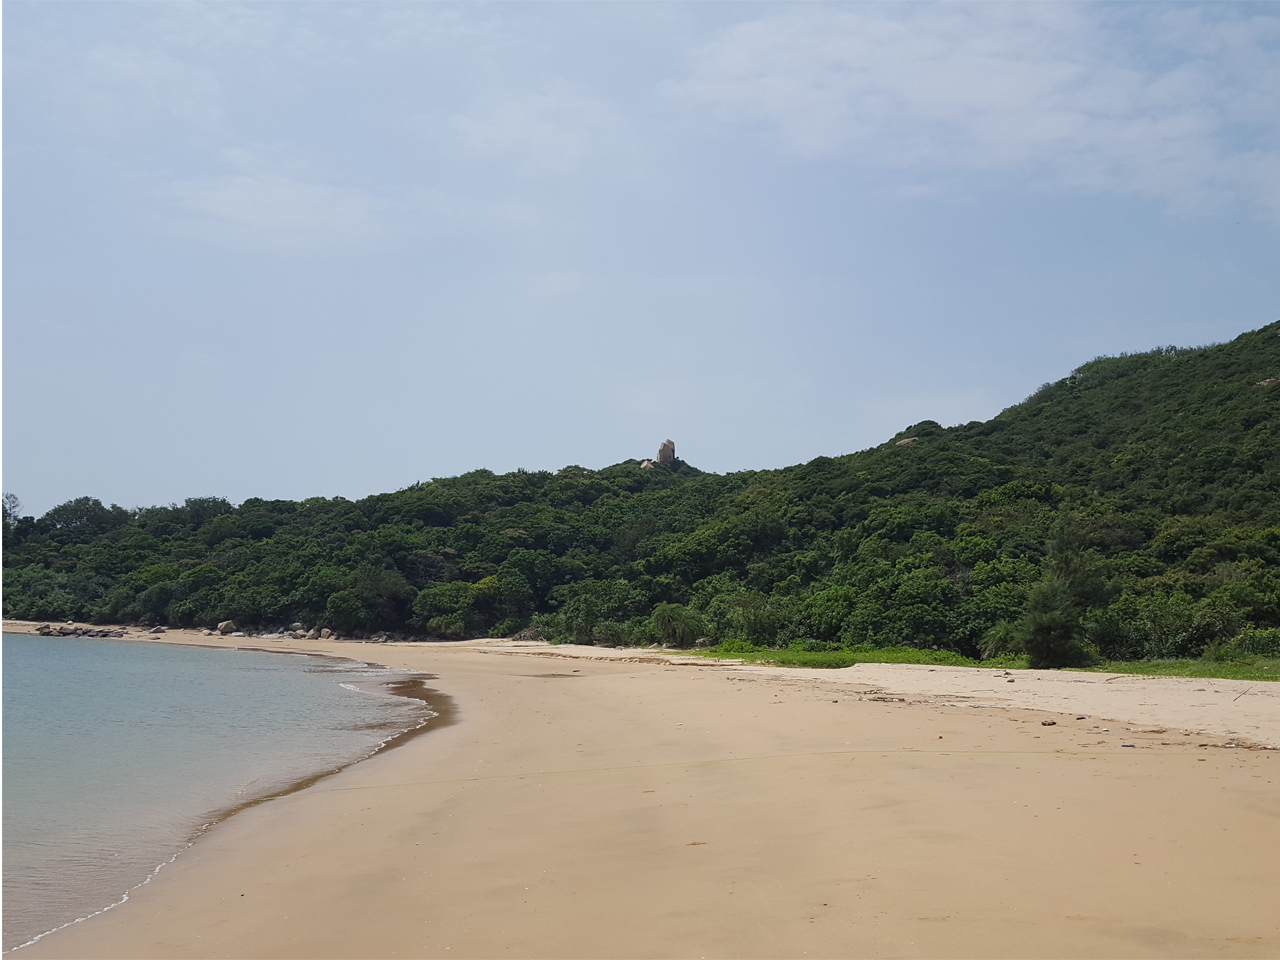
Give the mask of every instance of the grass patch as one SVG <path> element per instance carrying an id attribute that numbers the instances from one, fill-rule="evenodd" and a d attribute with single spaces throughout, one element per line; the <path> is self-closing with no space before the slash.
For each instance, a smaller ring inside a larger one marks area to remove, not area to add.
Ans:
<path id="1" fill-rule="evenodd" d="M 793 667 L 828 669 L 844 668 L 859 663 L 902 663 L 939 666 L 964 666 L 1000 669 L 1027 669 L 1027 658 L 1023 656 L 1003 656 L 984 661 L 971 659 L 951 651 L 929 650 L 907 647 L 862 648 L 809 651 L 791 648 L 777 649 L 757 648 L 747 649 L 743 643 L 723 645 L 693 652 L 706 657 L 739 659 L 748 662 Z"/>
<path id="2" fill-rule="evenodd" d="M 937 666 L 957 666 L 1002 669 L 1028 669 L 1027 656 L 1004 655 L 988 660 L 971 659 L 950 651 L 929 650 L 907 647 L 861 648 L 809 651 L 791 648 L 777 649 L 751 648 L 740 642 L 687 652 L 710 658 L 731 658 L 753 663 L 790 667 L 837 669 L 860 663 L 901 663 Z M 1079 672 L 1096 672 L 1134 675 L 1232 679 L 1258 681 L 1280 681 L 1280 658 L 1256 657 L 1223 662 L 1199 659 L 1125 661 L 1111 661 L 1084 668 L 1064 668 Z"/>
<path id="3" fill-rule="evenodd" d="M 1083 670 L 1087 672 L 1105 672 L 1135 675 L 1210 678 L 1280 682 L 1280 658 L 1253 658 L 1226 662 L 1216 662 L 1198 659 L 1105 662 Z"/>

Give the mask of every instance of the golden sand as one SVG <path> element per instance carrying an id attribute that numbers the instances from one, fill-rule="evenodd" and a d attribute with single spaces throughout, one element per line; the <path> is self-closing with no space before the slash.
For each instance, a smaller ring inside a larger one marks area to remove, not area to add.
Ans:
<path id="1" fill-rule="evenodd" d="M 636 652 L 483 641 L 455 644 L 368 644 L 211 638 L 171 631 L 164 642 L 306 650 L 436 673 L 432 686 L 451 699 L 458 720 L 295 793 L 243 811 L 218 826 L 124 905 L 14 952 L 24 957 L 955 957 L 1280 956 L 1280 751 L 1263 748 L 1280 744 L 1280 685 L 1023 671 L 1006 676 L 989 670 L 867 665 L 836 671 L 793 671 Z"/>

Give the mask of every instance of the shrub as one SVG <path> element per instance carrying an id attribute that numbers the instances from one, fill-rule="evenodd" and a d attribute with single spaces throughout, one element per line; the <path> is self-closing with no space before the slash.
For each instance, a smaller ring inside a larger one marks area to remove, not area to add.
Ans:
<path id="1" fill-rule="evenodd" d="M 1197 657 L 1211 647 L 1219 650 L 1239 631 L 1241 616 L 1234 607 L 1219 600 L 1196 600 L 1182 592 L 1141 597 L 1125 594 L 1109 607 L 1088 617 L 1083 627 L 1086 637 L 1098 647 L 1102 657 L 1109 660 L 1158 659 Z"/>
<path id="2" fill-rule="evenodd" d="M 362 627 L 367 619 L 367 612 L 356 593 L 351 590 L 344 590 L 330 595 L 326 605 L 326 620 L 340 630 L 350 631 Z"/>
<path id="3" fill-rule="evenodd" d="M 718 646 L 712 648 L 712 652 L 725 654 L 748 653 L 755 652 L 758 648 L 748 640 L 737 638 L 733 638 L 722 641 Z"/>
<path id="4" fill-rule="evenodd" d="M 1280 658 L 1280 629 L 1276 628 L 1268 629 L 1257 629 L 1250 627 L 1242 631 L 1234 638 L 1233 645 L 1245 653 L 1255 656 Z"/>
<path id="5" fill-rule="evenodd" d="M 513 617 L 502 621 L 495 625 L 491 632 L 494 637 L 507 637 L 515 635 L 524 629 L 528 622 L 527 620 Z"/>
<path id="6" fill-rule="evenodd" d="M 1230 641 L 1216 640 L 1208 644 L 1204 650 L 1203 659 L 1216 662 L 1226 662 L 1248 660 L 1257 657 L 1280 658 L 1280 629 L 1258 629 L 1250 627 L 1242 631 Z"/>

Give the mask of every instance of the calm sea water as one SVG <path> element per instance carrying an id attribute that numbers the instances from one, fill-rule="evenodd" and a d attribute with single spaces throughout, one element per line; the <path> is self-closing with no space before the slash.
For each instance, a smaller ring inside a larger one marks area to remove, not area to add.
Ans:
<path id="1" fill-rule="evenodd" d="M 407 675 L 364 664 L 316 657 L 129 642 L 3 634 L 3 949 L 9 950 L 55 928 L 110 907 L 184 849 L 213 820 L 238 804 L 277 793 L 298 781 L 365 757 L 393 734 L 418 726 L 432 714 L 423 702 L 387 694 L 385 684 Z"/>

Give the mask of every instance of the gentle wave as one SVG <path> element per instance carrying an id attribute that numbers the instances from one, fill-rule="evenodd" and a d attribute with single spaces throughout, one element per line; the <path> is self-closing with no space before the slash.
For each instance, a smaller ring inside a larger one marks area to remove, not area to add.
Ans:
<path id="1" fill-rule="evenodd" d="M 5 634 L 4 639 L 5 808 L 4 953 L 123 904 L 217 822 L 249 806 L 292 791 L 376 754 L 398 738 L 414 734 L 439 715 L 425 703 L 388 689 L 419 677 L 361 662 L 263 652 Z"/>

